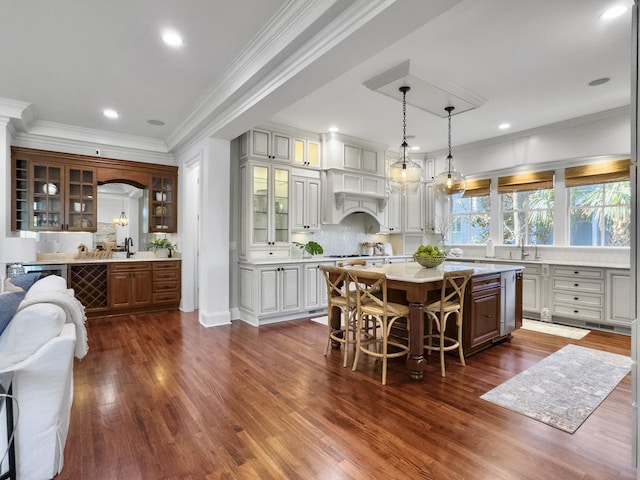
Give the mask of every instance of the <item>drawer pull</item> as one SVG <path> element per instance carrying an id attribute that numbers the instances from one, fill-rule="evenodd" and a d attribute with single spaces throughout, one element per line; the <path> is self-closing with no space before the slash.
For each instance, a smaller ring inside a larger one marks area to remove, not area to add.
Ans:
<path id="1" fill-rule="evenodd" d="M 579 297 L 574 297 L 574 300 L 577 301 L 579 300 Z"/>
<path id="2" fill-rule="evenodd" d="M 579 310 L 574 310 L 574 313 L 577 314 L 579 313 Z"/>
<path id="3" fill-rule="evenodd" d="M 579 273 L 579 271 L 574 271 L 574 274 L 578 275 Z"/>
<path id="4" fill-rule="evenodd" d="M 579 284 L 575 283 L 577 284 L 574 284 L 575 287 L 579 287 Z"/>

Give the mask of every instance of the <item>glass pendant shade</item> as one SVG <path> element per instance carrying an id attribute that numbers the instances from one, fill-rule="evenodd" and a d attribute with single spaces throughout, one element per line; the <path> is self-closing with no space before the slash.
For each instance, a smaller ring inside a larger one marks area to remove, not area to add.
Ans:
<path id="1" fill-rule="evenodd" d="M 114 223 L 117 225 L 121 226 L 125 226 L 128 225 L 129 222 L 124 211 L 122 211 L 120 215 L 117 219 L 114 219 Z"/>
<path id="2" fill-rule="evenodd" d="M 462 196 L 466 189 L 466 180 L 463 174 L 455 170 L 452 158 L 448 158 L 448 164 L 444 171 L 440 173 L 435 177 L 434 182 L 435 189 L 437 194 L 458 197 Z"/>
<path id="3" fill-rule="evenodd" d="M 386 172 L 388 189 L 392 193 L 400 193 L 404 194 L 417 192 L 421 183 L 422 167 L 411 159 L 407 153 L 409 146 L 406 141 L 406 93 L 411 88 L 407 86 L 403 86 L 399 88 L 403 95 L 403 141 L 400 148 L 400 159 L 389 165 Z"/>

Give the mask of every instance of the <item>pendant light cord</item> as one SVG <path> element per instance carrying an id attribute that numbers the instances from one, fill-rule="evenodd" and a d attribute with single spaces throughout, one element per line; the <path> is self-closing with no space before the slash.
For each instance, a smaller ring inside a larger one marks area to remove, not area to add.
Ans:
<path id="1" fill-rule="evenodd" d="M 406 150 L 408 146 L 406 139 L 406 92 L 411 88 L 407 86 L 402 86 L 404 87 L 400 87 L 400 91 L 402 91 L 403 95 L 403 141 L 402 145 L 403 153 L 403 169 L 406 169 Z"/>
<path id="2" fill-rule="evenodd" d="M 453 106 L 449 106 L 444 109 L 448 112 L 448 154 L 447 158 L 448 162 L 448 177 L 451 178 L 451 161 L 453 157 L 452 158 L 451 147 L 451 112 L 452 112 L 454 108 Z"/>

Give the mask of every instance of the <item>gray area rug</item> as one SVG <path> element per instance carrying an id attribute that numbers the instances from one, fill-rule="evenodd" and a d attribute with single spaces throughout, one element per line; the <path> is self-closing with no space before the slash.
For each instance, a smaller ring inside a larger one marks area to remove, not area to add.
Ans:
<path id="1" fill-rule="evenodd" d="M 567 432 L 574 433 L 580 426 L 630 371 L 631 359 L 628 357 L 574 345 L 568 345 L 485 394 L 481 398 Z"/>

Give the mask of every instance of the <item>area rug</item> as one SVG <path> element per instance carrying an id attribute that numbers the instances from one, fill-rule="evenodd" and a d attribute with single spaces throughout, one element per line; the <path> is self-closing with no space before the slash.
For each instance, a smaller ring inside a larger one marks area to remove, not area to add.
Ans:
<path id="1" fill-rule="evenodd" d="M 580 426 L 630 371 L 631 359 L 625 356 L 573 345 L 568 345 L 514 377 L 481 396 L 481 398 L 567 432 L 574 433 Z"/>
<path id="2" fill-rule="evenodd" d="M 590 333 L 590 330 L 581 328 L 573 327 L 528 319 L 523 319 L 522 328 L 528 330 L 565 337 L 573 339 L 580 339 Z"/>

